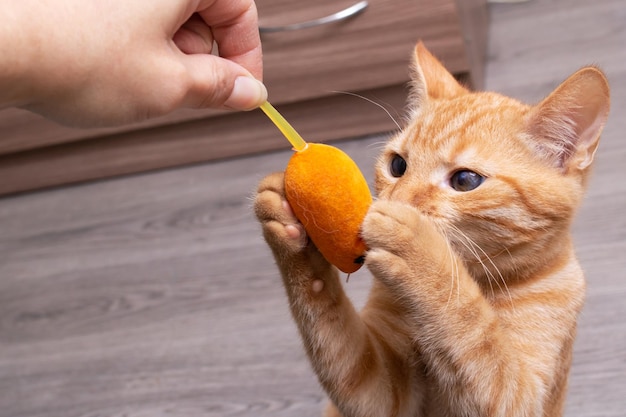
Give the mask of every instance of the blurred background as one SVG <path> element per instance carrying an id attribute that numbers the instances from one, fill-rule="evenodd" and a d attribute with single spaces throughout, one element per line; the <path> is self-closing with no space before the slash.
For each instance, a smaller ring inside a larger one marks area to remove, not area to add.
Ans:
<path id="1" fill-rule="evenodd" d="M 193 416 L 319 416 L 326 400 L 305 357 L 274 262 L 250 207 L 257 182 L 270 172 L 283 170 L 292 151 L 261 113 L 183 112 L 131 127 L 83 131 L 64 128 L 18 109 L 0 113 L 0 417 Z M 530 103 L 539 101 L 569 75 L 584 65 L 595 64 L 605 71 L 611 84 L 612 112 L 603 135 L 587 197 L 573 227 L 578 253 L 588 280 L 587 304 L 581 316 L 565 416 L 623 416 L 626 409 L 626 185 L 625 178 L 626 84 L 626 0 L 562 0 L 496 1 L 372 0 L 364 10 L 346 20 L 299 31 L 271 31 L 290 22 L 306 21 L 354 4 L 350 1 L 321 1 L 309 6 L 292 0 L 262 0 L 258 2 L 265 51 L 266 77 L 271 99 L 307 140 L 332 142 L 353 157 L 371 183 L 375 157 L 397 123 L 403 123 L 408 63 L 418 37 L 461 79 L 479 89 L 494 90 Z M 366 271 L 359 271 L 344 285 L 357 306 L 363 305 L 372 279 Z M 369 100 L 338 92 L 355 92 Z"/>

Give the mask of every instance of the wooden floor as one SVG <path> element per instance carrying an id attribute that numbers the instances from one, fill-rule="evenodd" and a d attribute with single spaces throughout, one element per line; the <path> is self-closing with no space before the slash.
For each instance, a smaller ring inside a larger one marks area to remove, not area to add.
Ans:
<path id="1" fill-rule="evenodd" d="M 263 175 L 283 168 L 290 152 L 284 152 L 123 178 L 0 199 L 0 417 L 127 417 L 318 416 L 325 400 L 302 351 L 275 268 L 250 209 L 250 195 Z M 607 71 L 612 87 L 612 112 L 599 152 L 589 195 L 574 227 L 578 251 L 588 278 L 588 300 L 580 322 L 566 416 L 626 416 L 626 102 L 626 0 L 532 0 L 528 3 L 492 5 L 487 80 L 488 88 L 535 102 L 578 67 L 595 62 Z M 373 162 L 384 136 L 343 142 L 339 145 L 353 156 L 371 180 Z M 371 279 L 366 272 L 358 272 L 346 286 L 357 304 L 362 304 Z"/>

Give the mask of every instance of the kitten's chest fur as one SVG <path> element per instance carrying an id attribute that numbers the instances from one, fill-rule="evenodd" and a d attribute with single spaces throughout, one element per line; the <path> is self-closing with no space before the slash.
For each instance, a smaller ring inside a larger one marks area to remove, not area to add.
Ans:
<path id="1" fill-rule="evenodd" d="M 516 357 L 528 372 L 540 380 L 545 389 L 541 415 L 554 416 L 561 414 L 566 391 L 568 370 L 571 364 L 577 317 L 583 307 L 585 287 L 584 276 L 574 255 L 570 248 L 565 248 L 561 261 L 549 266 L 534 279 L 496 290 L 488 287 L 481 289 L 483 295 L 489 302 L 497 317 L 498 327 L 494 332 L 504 332 L 506 336 L 504 343 L 508 349 L 513 349 Z M 407 409 L 407 416 L 448 416 L 479 415 L 480 411 L 470 403 L 450 402 L 464 388 L 458 385 L 458 373 L 468 372 L 472 384 L 478 387 L 486 398 L 501 394 L 490 391 L 487 382 L 481 387 L 481 378 L 496 378 L 498 373 L 480 369 L 463 369 L 463 353 L 464 335 L 472 333 L 471 327 L 476 326 L 475 317 L 471 311 L 460 311 L 455 299 L 456 294 L 451 295 L 440 320 L 457 320 L 458 340 L 450 340 L 449 346 L 458 345 L 460 357 L 454 358 L 449 350 L 430 351 L 425 359 L 420 342 L 413 337 L 417 333 L 423 334 L 434 333 L 433 329 L 419 324 L 422 320 L 400 321 L 391 317 L 406 317 L 413 310 L 385 287 L 374 284 L 369 301 L 361 312 L 362 319 L 379 333 L 381 340 L 388 340 L 390 346 L 406 346 L 397 352 L 395 368 L 399 370 L 397 380 L 411 380 L 407 398 L 412 398 L 413 406 Z M 497 341 L 471 347 L 472 355 L 497 358 L 504 353 Z M 514 368 L 508 378 L 513 378 L 522 370 Z M 509 366 L 496 360 L 490 366 Z M 456 359 L 462 362 L 461 367 L 452 365 Z M 446 316 L 445 311 L 450 311 L 450 319 Z M 418 276 L 409 279 L 419 280 Z"/>

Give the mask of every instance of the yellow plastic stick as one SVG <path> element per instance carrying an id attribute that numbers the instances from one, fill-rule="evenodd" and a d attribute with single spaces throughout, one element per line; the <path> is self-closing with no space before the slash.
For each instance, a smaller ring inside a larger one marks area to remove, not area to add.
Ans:
<path id="1" fill-rule="evenodd" d="M 292 145 L 297 152 L 305 150 L 307 147 L 307 143 L 286 120 L 270 103 L 266 101 L 259 107 L 278 128 Z"/>

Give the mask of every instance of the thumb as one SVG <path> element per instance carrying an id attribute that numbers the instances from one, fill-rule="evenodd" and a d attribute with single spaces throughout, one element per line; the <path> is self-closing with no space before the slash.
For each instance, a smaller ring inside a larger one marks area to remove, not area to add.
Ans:
<path id="1" fill-rule="evenodd" d="M 263 83 L 255 78 L 243 67 L 236 63 L 217 56 L 205 54 L 184 55 L 185 64 L 190 78 L 190 85 L 183 106 L 194 108 L 224 108 L 236 110 L 251 110 L 258 107 L 267 100 L 267 90 Z"/>

